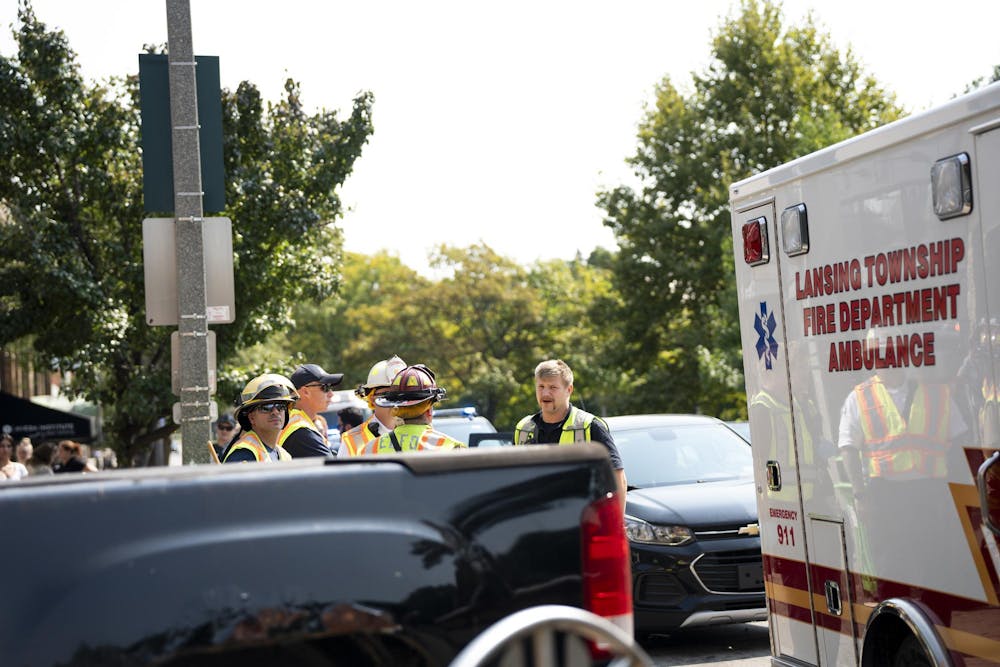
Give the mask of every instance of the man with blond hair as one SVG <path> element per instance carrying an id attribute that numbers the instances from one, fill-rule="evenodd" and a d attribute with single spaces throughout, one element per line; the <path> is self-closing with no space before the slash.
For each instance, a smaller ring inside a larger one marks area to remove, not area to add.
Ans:
<path id="1" fill-rule="evenodd" d="M 615 472 L 619 495 L 623 508 L 627 489 L 624 468 L 621 458 L 607 425 L 603 419 L 571 405 L 570 400 L 574 387 L 574 374 L 566 362 L 556 359 L 539 362 L 534 371 L 536 399 L 541 411 L 522 418 L 514 429 L 514 445 L 549 444 L 570 444 L 590 441 L 599 443 L 606 447 Z"/>

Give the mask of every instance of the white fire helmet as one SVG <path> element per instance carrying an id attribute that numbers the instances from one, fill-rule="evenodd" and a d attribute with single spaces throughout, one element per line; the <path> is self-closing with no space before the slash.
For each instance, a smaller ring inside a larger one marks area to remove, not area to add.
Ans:
<path id="1" fill-rule="evenodd" d="M 365 399 L 376 389 L 390 386 L 393 380 L 398 373 L 408 366 L 398 355 L 393 355 L 391 358 L 380 361 L 373 365 L 369 373 L 366 383 L 358 386 L 355 392 L 359 397 Z"/>

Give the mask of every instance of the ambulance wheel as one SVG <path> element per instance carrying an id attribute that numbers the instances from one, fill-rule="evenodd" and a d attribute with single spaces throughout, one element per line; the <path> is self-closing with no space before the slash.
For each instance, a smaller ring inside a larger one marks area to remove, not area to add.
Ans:
<path id="1" fill-rule="evenodd" d="M 926 652 L 917 638 L 913 635 L 908 635 L 900 644 L 896 652 L 892 663 L 893 667 L 934 667 Z"/>

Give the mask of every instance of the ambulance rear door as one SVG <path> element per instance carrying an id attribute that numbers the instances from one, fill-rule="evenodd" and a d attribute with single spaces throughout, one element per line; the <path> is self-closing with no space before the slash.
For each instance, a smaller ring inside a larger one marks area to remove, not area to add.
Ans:
<path id="1" fill-rule="evenodd" d="M 795 448 L 792 436 L 786 326 L 783 312 L 774 195 L 764 192 L 749 202 L 733 198 L 733 233 L 741 335 L 761 536 L 772 650 L 775 656 L 793 657 L 802 663 L 817 664 L 810 583 L 808 572 L 803 515 L 800 497 Z"/>

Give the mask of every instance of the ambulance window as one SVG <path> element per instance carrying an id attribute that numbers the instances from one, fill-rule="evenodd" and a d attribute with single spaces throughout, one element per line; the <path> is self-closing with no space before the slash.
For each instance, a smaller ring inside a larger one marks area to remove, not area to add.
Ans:
<path id="1" fill-rule="evenodd" d="M 805 254 L 809 251 L 809 239 L 806 207 L 804 203 L 800 203 L 783 210 L 781 216 L 782 243 L 785 253 L 789 256 L 793 256 Z"/>
<path id="2" fill-rule="evenodd" d="M 969 157 L 965 152 L 939 160 L 932 166 L 931 179 L 934 213 L 942 220 L 965 215 L 972 211 L 972 203 L 971 166 Z"/>

